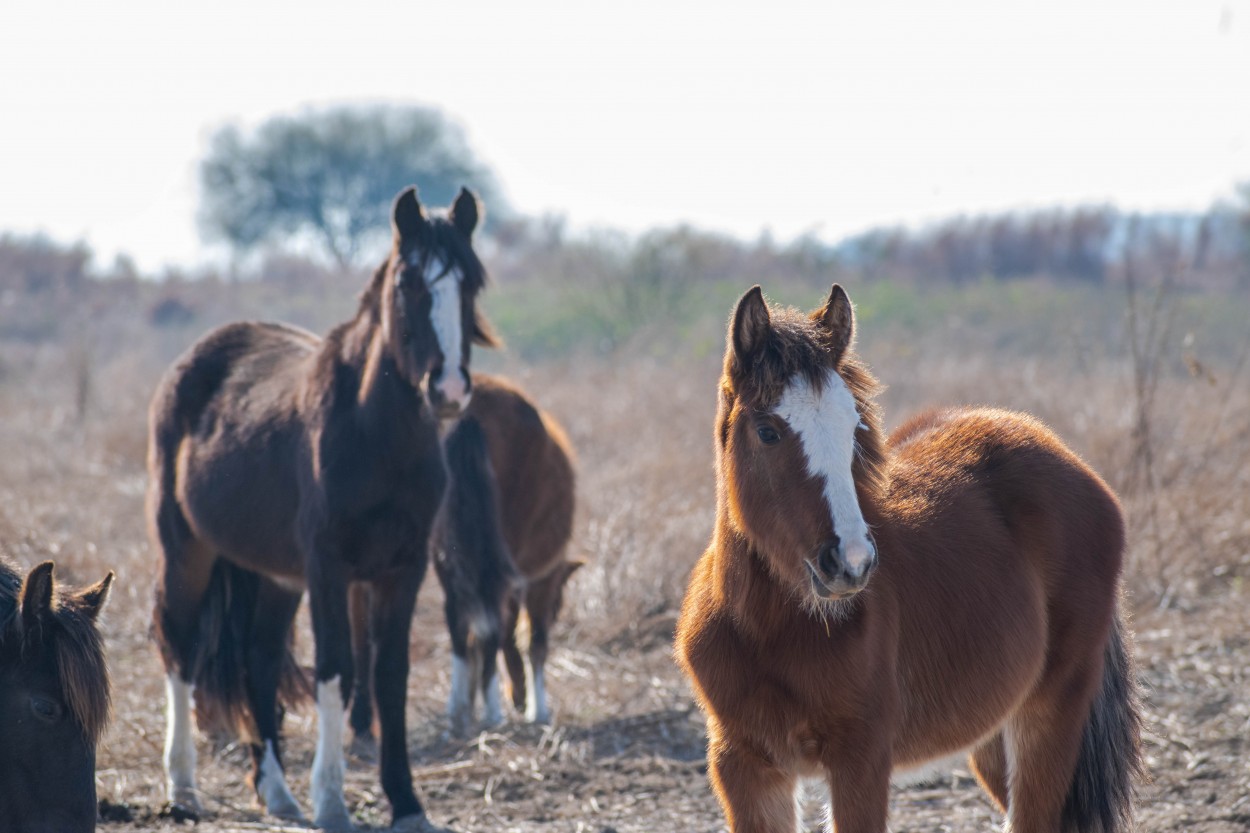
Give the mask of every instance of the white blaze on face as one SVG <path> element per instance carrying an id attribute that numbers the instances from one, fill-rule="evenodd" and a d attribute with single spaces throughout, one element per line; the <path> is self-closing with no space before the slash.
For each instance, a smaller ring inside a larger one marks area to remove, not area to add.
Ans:
<path id="1" fill-rule="evenodd" d="M 821 390 L 817 391 L 801 374 L 790 380 L 775 410 L 776 415 L 785 420 L 799 438 L 805 454 L 809 475 L 823 480 L 825 498 L 830 512 L 834 530 L 842 545 L 842 553 L 848 568 L 862 570 L 873 551 L 868 529 L 860 508 L 853 478 L 856 433 L 861 423 L 854 396 L 839 374 L 829 371 Z"/>
<path id="2" fill-rule="evenodd" d="M 461 297 L 462 276 L 456 268 L 448 269 L 447 264 L 437 257 L 431 257 L 424 279 L 432 297 L 431 321 L 443 358 L 443 377 L 436 382 L 436 386 L 447 402 L 463 407 L 467 405 L 468 392 L 460 369 L 464 343 Z"/>
<path id="3" fill-rule="evenodd" d="M 196 752 L 190 722 L 190 714 L 193 686 L 179 678 L 178 673 L 171 673 L 166 678 L 167 696 L 167 720 L 164 757 L 169 793 L 168 798 L 172 801 L 182 801 L 195 787 Z"/>
<path id="4" fill-rule="evenodd" d="M 348 816 L 343 798 L 343 789 L 345 766 L 343 741 L 344 729 L 344 705 L 341 691 L 340 678 L 336 676 L 327 681 L 317 683 L 316 704 L 318 716 L 318 735 L 311 778 L 312 803 L 317 824 L 323 827 L 344 826 Z"/>

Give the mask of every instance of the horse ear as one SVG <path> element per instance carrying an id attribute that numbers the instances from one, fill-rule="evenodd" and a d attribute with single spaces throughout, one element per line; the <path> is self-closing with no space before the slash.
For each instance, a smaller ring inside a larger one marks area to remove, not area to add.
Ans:
<path id="1" fill-rule="evenodd" d="M 80 592 L 76 598 L 85 614 L 94 621 L 98 616 L 107 598 L 115 575 L 111 570 L 100 582 Z"/>
<path id="2" fill-rule="evenodd" d="M 54 577 L 54 564 L 50 560 L 32 568 L 23 585 L 21 606 L 23 623 L 25 628 L 33 627 L 51 612 L 53 599 Z"/>
<path id="3" fill-rule="evenodd" d="M 474 194 L 466 188 L 462 186 L 449 212 L 449 218 L 454 227 L 467 238 L 471 236 L 478 224 L 481 212 L 480 204 Z"/>
<path id="4" fill-rule="evenodd" d="M 854 315 L 851 303 L 847 294 L 841 286 L 835 283 L 832 286 L 830 295 L 825 305 L 812 313 L 812 319 L 822 326 L 828 333 L 830 340 L 830 346 L 836 361 L 840 359 L 854 339 Z"/>
<path id="5" fill-rule="evenodd" d="M 766 341 L 771 331 L 771 319 L 760 285 L 755 285 L 739 300 L 734 313 L 732 328 L 732 344 L 735 355 L 740 360 L 745 360 L 754 354 Z"/>
<path id="6" fill-rule="evenodd" d="M 411 239 L 419 233 L 427 221 L 424 211 L 418 200 L 416 186 L 409 186 L 400 193 L 395 200 L 392 213 L 392 225 L 395 236 L 400 239 Z"/>

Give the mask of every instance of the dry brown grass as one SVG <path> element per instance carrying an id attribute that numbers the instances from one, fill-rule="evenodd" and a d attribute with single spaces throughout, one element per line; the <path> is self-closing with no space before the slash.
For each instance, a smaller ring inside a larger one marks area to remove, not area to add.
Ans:
<path id="1" fill-rule="evenodd" d="M 448 654 L 436 581 L 426 582 L 414 631 L 410 708 L 414 767 L 434 817 L 466 829 L 587 830 L 719 829 L 719 816 L 703 776 L 701 724 L 668 654 L 672 624 L 689 569 L 705 545 L 713 517 L 711 430 L 719 357 L 692 358 L 677 344 L 523 366 L 514 358 L 492 360 L 564 423 L 579 455 L 579 514 L 573 553 L 591 560 L 571 584 L 549 674 L 558 724 L 548 729 L 513 725 L 461 745 L 442 737 Z M 919 331 L 885 326 L 864 333 L 863 352 L 889 387 L 884 399 L 891 426 L 929 404 L 985 403 L 1034 412 L 1052 425 L 1121 492 L 1131 524 L 1128 582 L 1149 701 L 1148 751 L 1154 778 L 1142 807 L 1151 830 L 1250 830 L 1250 776 L 1241 760 L 1250 723 L 1246 671 L 1250 656 L 1246 579 L 1250 574 L 1250 373 L 1244 355 L 1202 356 L 1198 374 L 1176 372 L 1162 360 L 1151 414 L 1155 488 L 1143 489 L 1135 472 L 1133 378 L 1125 354 L 1093 352 L 1060 333 L 1043 352 L 996 351 L 987 332 L 959 324 Z M 4 347 L 5 375 L 0 383 L 0 550 L 26 566 L 54 557 L 64 577 L 86 584 L 111 567 L 119 574 L 104 623 L 116 691 L 114 720 L 99 754 L 100 797 L 126 806 L 133 819 L 104 829 L 144 829 L 174 825 L 161 817 L 163 692 L 160 664 L 146 634 L 156 566 L 143 529 L 145 403 L 160 371 L 181 345 L 167 333 L 136 328 L 102 343 Z M 994 815 L 965 776 L 948 785 L 896 793 L 894 830 L 984 829 Z M 202 745 L 200 775 L 213 815 L 200 830 L 256 829 L 243 750 Z M 348 799 L 364 823 L 382 824 L 386 809 L 370 764 L 352 763 Z M 310 714 L 289 720 L 290 768 L 296 796 L 305 796 L 314 728 Z"/>

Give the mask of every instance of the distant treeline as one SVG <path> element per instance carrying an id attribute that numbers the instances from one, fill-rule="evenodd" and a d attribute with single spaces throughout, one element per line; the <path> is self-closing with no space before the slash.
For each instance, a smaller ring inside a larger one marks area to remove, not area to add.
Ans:
<path id="1" fill-rule="evenodd" d="M 840 264 L 868 277 L 885 276 L 898 280 L 963 282 L 990 279 L 1004 280 L 1041 276 L 1094 283 L 1115 279 L 1128 264 L 1136 264 L 1143 272 L 1166 276 L 1179 285 L 1221 287 L 1246 286 L 1250 273 L 1250 217 L 1230 209 L 1215 209 L 1204 214 L 1127 214 L 1105 206 L 953 218 L 923 229 L 877 229 L 849 239 L 834 247 Z"/>
<path id="2" fill-rule="evenodd" d="M 716 301 L 731 304 L 730 291 L 761 281 L 775 288 L 825 286 L 832 280 L 861 284 L 875 282 L 936 287 L 1033 278 L 1090 285 L 1115 284 L 1132 268 L 1135 279 L 1189 290 L 1242 291 L 1250 289 L 1250 213 L 1223 206 L 1202 214 L 1127 214 L 1104 206 L 953 218 L 924 228 L 877 229 L 831 244 L 808 235 L 782 245 L 765 236 L 751 242 L 686 226 L 662 228 L 636 236 L 610 231 L 572 233 L 560 218 L 522 218 L 500 223 L 479 246 L 496 281 L 505 288 L 517 323 L 553 314 L 552 306 L 564 307 L 568 315 L 594 316 L 608 343 L 616 343 L 645 325 L 678 318 L 693 299 L 706 303 L 709 292 L 727 294 Z M 96 264 L 87 245 L 0 234 L 0 338 L 35 342 L 57 337 L 106 309 L 124 305 L 130 318 L 142 317 L 155 327 L 202 326 L 239 315 L 287 318 L 317 329 L 338 321 L 365 280 L 366 271 L 346 275 L 338 266 L 275 250 L 233 268 L 142 275 L 124 255 L 105 268 Z"/>

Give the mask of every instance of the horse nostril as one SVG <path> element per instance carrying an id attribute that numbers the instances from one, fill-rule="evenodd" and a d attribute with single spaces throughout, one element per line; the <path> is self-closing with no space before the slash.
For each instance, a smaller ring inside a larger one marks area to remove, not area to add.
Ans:
<path id="1" fill-rule="evenodd" d="M 822 573 L 828 577 L 833 577 L 838 575 L 841 570 L 839 553 L 840 549 L 840 542 L 836 536 L 830 541 L 825 543 L 821 548 L 818 558 L 818 565 Z"/>

